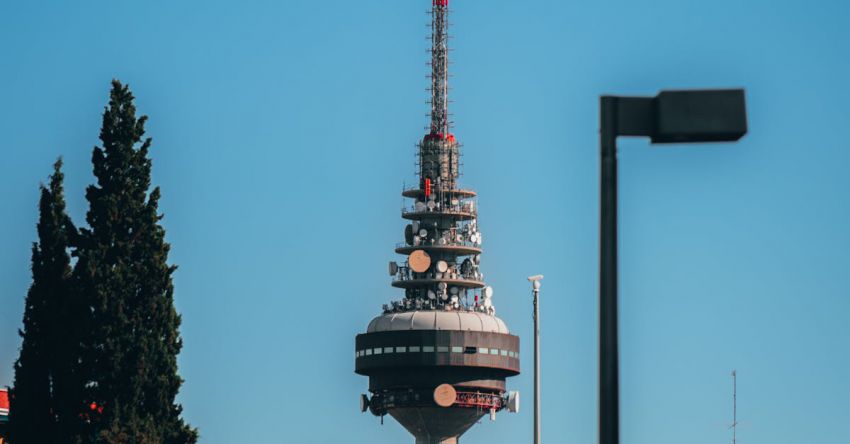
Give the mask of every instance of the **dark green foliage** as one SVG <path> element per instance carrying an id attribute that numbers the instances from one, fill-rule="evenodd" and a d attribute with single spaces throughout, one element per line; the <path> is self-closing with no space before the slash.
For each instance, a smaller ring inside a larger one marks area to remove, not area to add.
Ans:
<path id="1" fill-rule="evenodd" d="M 38 240 L 32 247 L 32 271 L 33 281 L 26 298 L 20 355 L 15 364 L 15 377 L 10 415 L 10 438 L 19 444 L 68 442 L 63 437 L 64 427 L 59 425 L 75 423 L 77 406 L 69 406 L 66 400 L 79 397 L 81 385 L 75 382 L 75 330 L 69 323 L 70 319 L 65 314 L 75 312 L 79 314 L 79 303 L 70 290 L 71 271 L 69 249 L 76 231 L 65 210 L 61 159 L 56 162 L 48 187 L 42 186 L 39 205 Z"/>
<path id="2" fill-rule="evenodd" d="M 87 409 L 84 416 L 88 423 L 87 430 L 79 436 L 79 441 L 105 443 L 151 443 L 180 444 L 197 442 L 197 433 L 180 418 L 182 407 L 174 402 L 182 381 L 177 372 L 177 357 L 182 345 L 179 333 L 180 318 L 173 305 L 172 275 L 176 267 L 167 263 L 169 244 L 164 241 L 165 230 L 158 224 L 162 216 L 158 213 L 159 188 L 151 189 L 151 161 L 148 157 L 151 139 L 143 139 L 146 116 L 137 117 L 132 95 L 127 86 L 113 80 L 109 104 L 104 113 L 100 137 L 103 147 L 95 147 L 92 158 L 96 184 L 87 187 L 86 196 L 90 206 L 87 216 L 89 228 L 80 230 L 79 245 L 74 254 L 78 259 L 74 272 L 75 287 L 91 307 L 91 326 L 83 342 L 82 362 L 87 382 L 84 404 L 97 407 Z"/>
<path id="3" fill-rule="evenodd" d="M 41 188 L 38 240 L 31 249 L 33 282 L 26 299 L 20 357 L 16 363 L 10 422 L 10 441 L 19 444 L 91 444 L 95 443 L 162 444 L 195 444 L 198 434 L 180 418 L 182 407 L 174 402 L 182 381 L 177 372 L 177 356 L 182 346 L 179 334 L 180 318 L 173 306 L 172 274 L 177 267 L 167 264 L 169 248 L 158 212 L 159 188 L 149 190 L 151 181 L 150 138 L 143 140 L 146 117 L 136 118 L 132 95 L 127 87 L 113 80 L 109 104 L 104 113 L 100 137 L 103 147 L 95 147 L 92 160 L 97 183 L 87 188 L 86 196 L 90 204 L 87 220 L 89 227 L 78 232 L 65 212 L 61 160 L 56 162 L 49 186 Z M 73 268 L 68 250 L 72 248 L 77 261 Z"/>

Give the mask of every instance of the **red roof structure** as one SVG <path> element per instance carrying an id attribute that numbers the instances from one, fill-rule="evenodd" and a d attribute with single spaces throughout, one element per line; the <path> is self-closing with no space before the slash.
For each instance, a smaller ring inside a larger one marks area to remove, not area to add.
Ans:
<path id="1" fill-rule="evenodd" d="M 8 389 L 0 389 L 0 421 L 6 418 L 1 418 L 9 415 L 9 404 Z"/>

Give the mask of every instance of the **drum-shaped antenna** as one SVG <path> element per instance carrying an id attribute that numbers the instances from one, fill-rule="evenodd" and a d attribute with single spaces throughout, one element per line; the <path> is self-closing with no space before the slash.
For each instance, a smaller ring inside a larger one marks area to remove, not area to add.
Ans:
<path id="1" fill-rule="evenodd" d="M 410 267 L 414 272 L 421 273 L 427 271 L 431 264 L 431 259 L 429 255 L 425 251 L 421 250 L 415 250 L 409 255 L 408 260 Z"/>
<path id="2" fill-rule="evenodd" d="M 446 261 L 439 260 L 436 264 L 436 270 L 441 273 L 445 273 L 448 269 L 448 265 Z"/>
<path id="3" fill-rule="evenodd" d="M 428 232 L 426 229 L 422 228 L 421 228 L 418 233 L 419 236 L 423 238 L 426 238 L 428 234 Z"/>
<path id="4" fill-rule="evenodd" d="M 369 401 L 370 401 L 367 395 L 365 394 L 361 394 L 360 399 L 360 406 L 361 412 L 365 412 L 368 410 L 369 406 Z"/>
<path id="5" fill-rule="evenodd" d="M 458 287 L 451 287 L 449 290 L 449 291 L 452 295 L 456 295 L 460 292 L 459 291 Z"/>
<path id="6" fill-rule="evenodd" d="M 442 384 L 435 388 L 433 395 L 434 402 L 441 407 L 448 407 L 452 406 L 455 402 L 457 398 L 457 393 L 453 386 L 449 384 Z"/>
<path id="7" fill-rule="evenodd" d="M 447 287 L 447 284 L 444 282 L 440 282 L 438 285 L 438 287 L 441 292 L 445 292 Z"/>
<path id="8" fill-rule="evenodd" d="M 462 262 L 461 267 L 461 273 L 465 275 L 471 273 L 472 269 L 472 264 L 473 262 L 468 258 Z"/>
<path id="9" fill-rule="evenodd" d="M 411 224 L 409 224 L 405 226 L 404 237 L 405 235 L 405 240 L 408 245 L 413 245 L 413 228 Z"/>

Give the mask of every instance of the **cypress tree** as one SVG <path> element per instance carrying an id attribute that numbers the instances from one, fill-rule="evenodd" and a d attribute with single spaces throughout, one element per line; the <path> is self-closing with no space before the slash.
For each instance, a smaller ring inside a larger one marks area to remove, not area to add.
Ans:
<path id="1" fill-rule="evenodd" d="M 59 400 L 69 387 L 69 362 L 73 360 L 73 328 L 69 328 L 69 310 L 73 297 L 69 291 L 71 270 L 69 253 L 70 241 L 77 232 L 65 210 L 62 163 L 60 158 L 54 165 L 54 172 L 50 177 L 49 186 L 40 186 L 39 219 L 37 224 L 38 240 L 32 247 L 32 273 L 33 281 L 26 297 L 23 327 L 19 332 L 22 338 L 20 354 L 14 366 L 15 375 L 10 408 L 10 439 L 19 444 L 68 442 L 59 436 L 59 423 L 68 413 L 64 402 Z"/>
<path id="2" fill-rule="evenodd" d="M 91 323 L 82 360 L 87 376 L 85 404 L 90 407 L 83 413 L 89 428 L 78 439 L 83 442 L 112 443 L 147 443 L 182 444 L 197 442 L 197 432 L 181 419 L 182 407 L 174 401 L 182 382 L 177 372 L 177 356 L 182 346 L 179 334 L 180 317 L 173 306 L 172 275 L 177 267 L 167 263 L 169 248 L 158 211 L 159 187 L 150 190 L 151 181 L 150 138 L 144 138 L 147 116 L 136 117 L 134 98 L 128 87 L 114 79 L 108 105 L 104 110 L 100 138 L 103 146 L 94 148 L 92 159 L 96 183 L 87 187 L 86 196 L 90 206 L 87 216 L 89 228 L 81 230 L 75 270 L 75 282 L 79 292 L 85 296 L 91 308 Z"/>

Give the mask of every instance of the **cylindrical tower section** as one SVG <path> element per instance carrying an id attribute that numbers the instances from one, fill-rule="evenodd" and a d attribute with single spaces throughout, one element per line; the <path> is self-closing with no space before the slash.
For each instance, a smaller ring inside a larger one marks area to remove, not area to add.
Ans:
<path id="1" fill-rule="evenodd" d="M 459 145 L 453 135 L 443 136 L 428 134 L 419 145 L 420 169 L 420 188 L 424 190 L 427 186 L 426 179 L 434 191 L 443 191 L 456 189 L 459 172 Z"/>
<path id="2" fill-rule="evenodd" d="M 367 407 L 375 415 L 391 415 L 413 435 L 424 442 L 442 442 L 446 439 L 457 439 L 486 413 L 494 414 L 508 406 L 505 387 L 505 379 L 519 373 L 519 338 L 510 334 L 505 323 L 501 319 L 487 314 L 467 311 L 430 310 L 389 313 L 377 317 L 368 325 L 367 332 L 356 337 L 356 373 L 369 376 L 369 390 L 372 394 Z"/>

